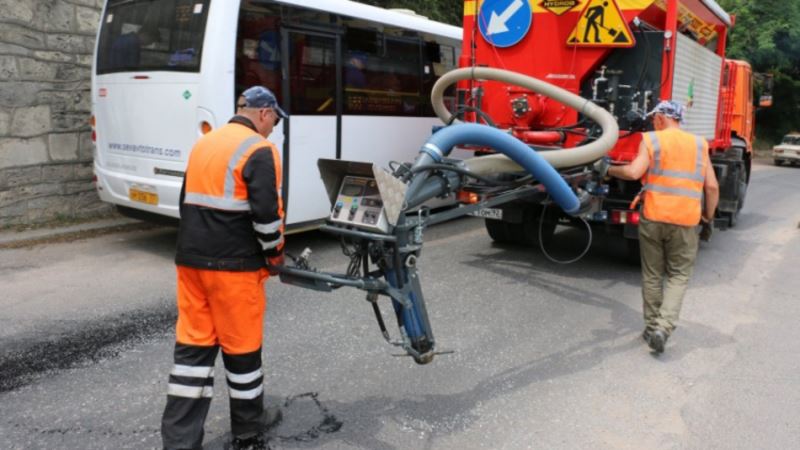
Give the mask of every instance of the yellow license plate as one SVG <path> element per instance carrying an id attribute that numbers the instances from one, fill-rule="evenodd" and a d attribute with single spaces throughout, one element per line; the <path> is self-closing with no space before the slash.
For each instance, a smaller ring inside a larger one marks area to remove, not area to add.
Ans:
<path id="1" fill-rule="evenodd" d="M 129 197 L 131 201 L 143 203 L 151 205 L 158 205 L 158 194 L 141 190 L 132 187 L 129 191 Z"/>

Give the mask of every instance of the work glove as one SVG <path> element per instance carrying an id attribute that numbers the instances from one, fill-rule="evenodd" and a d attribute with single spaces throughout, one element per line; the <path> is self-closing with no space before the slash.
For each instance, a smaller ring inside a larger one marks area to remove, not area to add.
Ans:
<path id="1" fill-rule="evenodd" d="M 703 218 L 701 221 L 701 229 L 699 237 L 701 241 L 705 242 L 709 242 L 713 233 L 713 223 Z"/>
<path id="2" fill-rule="evenodd" d="M 610 166 L 610 159 L 608 156 L 604 156 L 593 164 L 593 170 L 601 179 L 606 177 Z"/>
<path id="3" fill-rule="evenodd" d="M 279 256 L 271 257 L 267 258 L 267 268 L 270 275 L 273 276 L 278 275 L 279 273 L 278 267 L 284 265 L 284 255 L 282 252 Z"/>

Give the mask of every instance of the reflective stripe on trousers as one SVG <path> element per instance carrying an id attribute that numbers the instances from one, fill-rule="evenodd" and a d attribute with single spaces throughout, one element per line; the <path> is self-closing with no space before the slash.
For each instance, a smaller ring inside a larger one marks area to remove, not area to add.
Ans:
<path id="1" fill-rule="evenodd" d="M 169 378 L 167 402 L 162 419 L 162 438 L 164 448 L 200 448 L 203 439 L 205 422 L 211 402 L 213 383 L 213 365 L 219 350 L 218 346 L 204 347 L 175 343 L 175 364 Z M 263 371 L 261 365 L 261 350 L 239 355 L 222 354 L 229 391 L 232 434 L 236 436 L 243 436 L 261 431 L 263 424 Z"/>

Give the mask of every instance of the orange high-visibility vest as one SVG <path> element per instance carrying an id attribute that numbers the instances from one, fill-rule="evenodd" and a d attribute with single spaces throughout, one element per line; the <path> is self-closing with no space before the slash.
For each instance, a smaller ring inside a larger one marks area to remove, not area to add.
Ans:
<path id="1" fill-rule="evenodd" d="M 650 168 L 642 181 L 644 188 L 644 217 L 652 221 L 685 226 L 695 226 L 700 222 L 701 216 L 703 193 L 707 163 L 708 144 L 703 138 L 676 128 L 644 134 L 643 138 L 650 157 Z"/>
<path id="2" fill-rule="evenodd" d="M 248 127 L 234 123 L 229 123 L 200 139 L 192 151 L 186 173 L 186 182 L 184 203 L 226 211 L 250 212 L 247 188 L 242 176 L 242 171 L 248 159 L 256 150 L 267 147 L 271 149 L 274 158 L 278 159 L 278 152 L 274 145 Z M 275 173 L 277 188 L 281 186 L 281 173 Z M 279 196 L 279 212 L 283 210 Z M 283 226 L 276 222 L 276 229 Z"/>

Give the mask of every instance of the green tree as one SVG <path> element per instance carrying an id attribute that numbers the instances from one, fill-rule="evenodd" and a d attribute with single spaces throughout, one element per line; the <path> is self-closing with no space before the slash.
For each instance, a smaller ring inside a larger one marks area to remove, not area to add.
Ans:
<path id="1" fill-rule="evenodd" d="M 759 110 L 757 116 L 757 129 L 759 138 L 768 143 L 775 143 L 786 133 L 793 130 L 800 130 L 800 2 L 780 0 L 721 0 L 721 4 L 727 11 L 736 16 L 736 23 L 729 38 L 729 57 L 746 60 L 752 64 L 755 72 L 774 74 L 773 107 Z"/>

